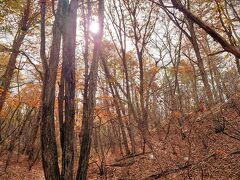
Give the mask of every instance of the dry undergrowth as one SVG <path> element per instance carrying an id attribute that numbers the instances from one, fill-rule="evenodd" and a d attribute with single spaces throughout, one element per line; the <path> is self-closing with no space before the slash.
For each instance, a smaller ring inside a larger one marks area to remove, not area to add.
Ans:
<path id="1" fill-rule="evenodd" d="M 161 126 L 159 131 L 152 132 L 148 142 L 152 147 L 153 151 L 146 154 L 131 157 L 116 161 L 116 155 L 111 155 L 107 157 L 106 175 L 100 177 L 98 167 L 95 162 L 90 164 L 88 179 L 131 179 L 133 180 L 144 179 L 219 179 L 225 180 L 227 179 L 240 179 L 240 130 L 239 104 L 239 99 L 235 99 L 234 104 L 231 100 L 226 103 L 217 105 L 210 111 L 196 113 L 190 117 L 186 117 L 182 127 L 173 122 Z M 20 157 L 18 163 L 14 157 L 7 170 L 7 174 L 1 171 L 0 179 L 7 180 L 13 179 L 36 180 L 44 179 L 40 161 L 35 164 L 31 171 L 28 171 L 28 165 L 27 161 L 24 157 Z M 4 169 L 4 157 L 0 162 L 1 169 Z"/>

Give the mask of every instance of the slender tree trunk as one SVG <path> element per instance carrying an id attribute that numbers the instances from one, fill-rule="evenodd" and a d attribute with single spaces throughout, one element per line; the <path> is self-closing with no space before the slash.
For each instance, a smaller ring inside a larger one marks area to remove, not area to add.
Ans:
<path id="1" fill-rule="evenodd" d="M 87 100 L 83 100 L 87 103 L 83 105 L 87 106 L 82 108 L 86 109 L 83 113 L 83 117 L 82 134 L 81 146 L 79 162 L 77 176 L 77 180 L 83 180 L 87 179 L 87 174 L 89 158 L 90 154 L 91 142 L 91 138 L 93 125 L 94 117 L 94 111 L 96 102 L 96 98 L 95 98 L 97 87 L 98 65 L 99 59 L 101 56 L 101 49 L 103 33 L 104 19 L 104 0 L 99 0 L 98 14 L 100 30 L 99 30 L 98 34 L 95 35 L 94 40 L 93 60 L 91 66 L 90 73 L 88 77 L 89 78 L 88 85 L 88 95 Z"/>
<path id="2" fill-rule="evenodd" d="M 38 112 L 36 116 L 33 121 L 34 121 L 31 126 L 31 133 L 28 140 L 29 141 L 27 146 L 26 149 L 26 153 L 28 156 L 28 162 L 33 161 L 34 155 L 34 149 L 35 141 L 36 141 L 39 130 L 40 121 L 41 113 L 41 107 L 39 111 L 38 109 Z"/>
<path id="3" fill-rule="evenodd" d="M 191 42 L 193 46 L 197 59 L 197 64 L 199 68 L 200 74 L 204 85 L 204 89 L 208 100 L 208 105 L 211 107 L 214 102 L 213 96 L 210 85 L 208 80 L 207 73 L 205 69 L 203 60 L 201 56 L 200 51 L 198 44 L 197 39 L 194 28 L 193 23 L 191 20 L 188 20 L 190 35 L 191 33 Z"/>
<path id="4" fill-rule="evenodd" d="M 64 20 L 65 20 L 62 34 L 63 38 L 63 66 L 62 70 L 63 76 L 64 96 L 64 109 L 65 109 L 64 113 L 63 132 L 64 132 L 62 136 L 63 141 L 62 145 L 62 173 L 61 177 L 65 180 L 73 180 L 74 151 L 74 139 L 75 109 L 75 60 L 76 38 L 76 24 L 77 18 L 78 0 L 71 0 L 68 6 L 67 4 L 66 12 L 63 12 L 64 16 Z"/>
<path id="5" fill-rule="evenodd" d="M 10 57 L 8 62 L 7 67 L 4 73 L 5 74 L 1 77 L 0 86 L 0 90 L 2 91 L 0 94 L 0 112 L 2 111 L 3 107 L 10 85 L 11 81 L 13 77 L 16 64 L 18 55 L 19 54 L 20 48 L 26 35 L 28 30 L 30 27 L 31 23 L 29 20 L 30 8 L 31 4 L 31 0 L 27 0 L 27 4 L 24 10 L 24 12 L 18 28 L 18 30 L 14 38 Z M 1 130 L 2 120 L 0 117 L 0 142 L 2 139 L 2 135 Z"/>
<path id="6" fill-rule="evenodd" d="M 208 56 L 209 68 L 212 72 L 213 74 L 213 78 L 216 84 L 218 93 L 219 100 L 222 102 L 224 101 L 223 89 L 220 81 L 220 77 L 217 74 L 217 67 L 215 63 L 215 59 L 214 59 L 210 56 Z M 210 42 L 206 41 L 207 46 L 206 49 L 204 48 L 206 52 L 206 54 L 210 54 L 211 50 L 209 44 L 209 43 Z"/>
<path id="7" fill-rule="evenodd" d="M 58 157 L 56 140 L 55 133 L 54 115 L 55 93 L 55 86 L 57 73 L 57 69 L 59 61 L 59 56 L 61 40 L 61 34 L 59 29 L 55 20 L 53 27 L 53 34 L 52 45 L 48 64 L 45 52 L 45 1 L 42 1 L 41 8 L 41 13 L 42 17 L 41 20 L 41 58 L 43 63 L 44 75 L 43 82 L 42 99 L 41 122 L 40 131 L 41 129 L 41 144 L 42 160 L 45 178 L 48 180 L 56 180 L 60 179 L 60 174 L 58 164 Z M 59 6 L 58 9 L 59 12 Z M 58 11 L 57 14 L 58 16 Z"/>
<path id="8" fill-rule="evenodd" d="M 114 105 L 117 113 L 117 118 L 120 125 L 121 130 L 123 138 L 123 143 L 125 148 L 126 154 L 127 155 L 131 154 L 130 153 L 130 151 L 128 145 L 127 136 L 125 130 L 123 121 L 120 108 L 120 105 L 118 105 L 122 102 L 119 102 L 120 98 L 118 95 L 118 93 L 115 94 L 113 86 L 111 82 L 111 79 L 109 70 L 107 66 L 107 64 L 104 58 L 102 58 L 102 63 L 104 68 L 105 74 L 107 78 L 111 93 L 112 93 Z"/>
<path id="9" fill-rule="evenodd" d="M 127 32 L 126 31 L 126 27 L 124 15 L 124 11 L 122 7 L 122 2 L 118 0 L 119 6 L 119 8 L 117 5 L 115 0 L 113 2 L 114 5 L 113 6 L 115 11 L 119 11 L 119 13 L 117 13 L 117 18 L 119 21 L 119 27 L 116 29 L 119 37 L 119 42 L 121 47 L 119 53 L 123 66 L 125 78 L 123 85 L 125 81 L 126 96 L 127 100 L 128 112 L 128 120 L 130 124 L 131 124 L 132 119 L 131 118 L 131 115 L 135 121 L 139 122 L 139 118 L 138 118 L 133 105 L 130 91 L 130 87 L 129 82 L 130 84 L 129 74 L 126 56 L 126 36 Z M 132 143 L 132 153 L 135 153 L 135 148 L 134 143 Z M 131 130 L 132 133 L 132 127 L 127 127 L 128 131 Z M 117 93 L 117 90 L 115 86 L 114 89 Z M 131 142 L 133 142 L 133 138 L 129 138 L 131 139 Z M 111 18 L 114 19 L 116 18 L 112 16 Z"/>
<path id="10" fill-rule="evenodd" d="M 104 151 L 104 145 L 102 141 L 101 130 L 101 126 L 99 126 L 96 128 L 97 138 L 98 136 L 97 140 L 99 143 L 99 147 L 100 153 L 99 151 L 100 156 L 99 154 L 100 158 L 99 157 L 100 161 L 100 169 L 99 167 L 100 172 L 100 174 L 99 172 L 100 176 L 103 176 L 104 174 L 105 179 L 107 179 L 106 168 L 106 159 Z"/>

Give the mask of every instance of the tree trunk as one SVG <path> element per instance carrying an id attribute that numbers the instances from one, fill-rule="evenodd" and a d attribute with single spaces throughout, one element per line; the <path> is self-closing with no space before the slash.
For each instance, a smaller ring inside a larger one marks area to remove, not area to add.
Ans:
<path id="1" fill-rule="evenodd" d="M 0 90 L 2 91 L 0 94 L 0 113 L 1 113 L 10 85 L 12 79 L 14 74 L 14 71 L 16 64 L 18 53 L 19 55 L 20 48 L 27 33 L 27 32 L 31 25 L 31 23 L 29 20 L 30 9 L 31 1 L 29 0 L 27 0 L 27 4 L 24 10 L 24 12 L 18 28 L 18 30 L 14 38 L 12 47 L 11 52 L 12 50 L 10 57 L 5 71 L 3 76 L 1 77 L 0 82 Z M 1 127 L 2 123 L 2 119 L 0 117 L 0 141 L 2 140 Z"/>
<path id="2" fill-rule="evenodd" d="M 200 51 L 198 44 L 197 39 L 194 28 L 193 24 L 191 20 L 188 20 L 189 30 L 191 35 L 191 39 L 190 39 L 194 49 L 197 59 L 197 64 L 199 68 L 200 74 L 204 85 L 204 89 L 208 100 L 208 105 L 211 107 L 214 102 L 214 101 L 210 85 L 208 80 L 207 73 L 205 69 L 203 60 L 201 56 Z"/>
<path id="3" fill-rule="evenodd" d="M 49 63 L 47 63 L 45 52 L 45 1 L 42 1 L 41 8 L 41 12 L 42 16 L 41 21 L 41 58 L 43 62 L 44 74 L 43 82 L 42 99 L 41 122 L 41 144 L 42 160 L 45 178 L 45 179 L 50 180 L 56 180 L 60 179 L 60 174 L 58 164 L 58 157 L 56 140 L 55 133 L 54 115 L 55 93 L 55 85 L 56 81 L 57 71 L 59 60 L 59 56 L 61 40 L 61 34 L 59 29 L 55 20 L 53 27 L 53 34 L 52 45 L 49 59 Z"/>
<path id="4" fill-rule="evenodd" d="M 90 72 L 88 76 L 89 79 L 88 84 L 88 94 L 87 101 L 85 98 L 84 101 L 85 102 L 83 109 L 84 107 L 85 111 L 83 111 L 83 116 L 82 135 L 81 146 L 79 162 L 77 175 L 77 179 L 79 180 L 83 180 L 87 179 L 87 174 L 89 158 L 90 154 L 91 142 L 91 138 L 93 125 L 94 117 L 94 111 L 96 102 L 96 98 L 95 98 L 97 87 L 98 65 L 99 59 L 101 56 L 101 49 L 103 33 L 104 19 L 104 0 L 99 0 L 98 16 L 99 20 L 99 30 L 98 34 L 95 35 L 94 40 L 93 60 L 91 66 Z"/>
<path id="5" fill-rule="evenodd" d="M 78 0 L 71 0 L 68 6 L 67 4 L 66 12 L 63 12 L 64 16 L 64 20 L 65 20 L 62 34 L 63 38 L 63 66 L 62 70 L 63 76 L 64 95 L 65 109 L 64 113 L 63 132 L 64 132 L 62 136 L 63 141 L 62 145 L 62 172 L 61 177 L 65 180 L 73 180 L 74 151 L 74 139 L 75 109 L 75 60 L 76 38 L 76 26 L 77 16 Z"/>
<path id="6" fill-rule="evenodd" d="M 124 127 L 124 125 L 121 113 L 120 106 L 119 104 L 122 102 L 119 102 L 120 98 L 117 92 L 115 93 L 117 94 L 115 94 L 113 86 L 111 82 L 111 78 L 109 70 L 106 62 L 104 58 L 101 58 L 102 62 L 105 73 L 111 93 L 113 97 L 113 100 L 115 108 L 117 114 L 117 118 L 120 125 L 121 130 L 123 138 L 123 143 L 125 148 L 126 154 L 127 155 L 131 154 L 130 153 L 130 151 L 128 145 L 127 137 Z"/>

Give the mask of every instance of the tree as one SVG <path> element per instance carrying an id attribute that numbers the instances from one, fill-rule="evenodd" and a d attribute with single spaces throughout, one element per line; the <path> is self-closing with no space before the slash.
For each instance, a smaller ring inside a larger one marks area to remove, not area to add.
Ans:
<path id="1" fill-rule="evenodd" d="M 188 20 L 188 27 L 190 34 L 190 40 L 193 46 L 194 51 L 197 59 L 197 64 L 199 68 L 200 73 L 204 86 L 204 87 L 208 101 L 208 105 L 211 106 L 214 102 L 213 96 L 210 85 L 208 80 L 207 73 L 204 66 L 204 62 L 200 52 L 199 46 L 197 41 L 197 37 L 194 28 L 194 26 L 191 20 Z"/>
<path id="2" fill-rule="evenodd" d="M 18 55 L 22 44 L 26 35 L 27 35 L 28 30 L 32 25 L 35 19 L 37 14 L 32 14 L 32 11 L 31 6 L 32 2 L 31 0 L 27 0 L 25 4 L 23 12 L 20 20 L 19 23 L 16 34 L 14 38 L 11 50 L 11 54 L 5 71 L 2 77 L 1 78 L 0 85 L 0 89 L 2 89 L 1 93 L 0 94 L 0 112 L 2 111 L 4 103 L 6 98 L 7 92 L 9 89 L 11 81 L 12 80 L 16 64 Z M 2 121 L 0 117 L 0 130 L 1 128 Z M 1 140 L 1 130 L 0 132 L 0 142 Z"/>
<path id="3" fill-rule="evenodd" d="M 132 146 L 132 153 L 135 154 L 136 150 L 134 137 L 133 133 L 132 120 L 132 116 L 136 122 L 138 119 L 137 115 L 136 110 L 134 107 L 131 96 L 130 87 L 129 66 L 127 62 L 127 29 L 126 22 L 128 21 L 125 17 L 127 13 L 125 8 L 124 10 L 123 2 L 114 0 L 110 5 L 109 10 L 109 18 L 114 28 L 114 33 L 109 29 L 112 40 L 114 44 L 114 46 L 122 62 L 124 70 L 125 80 L 126 97 L 128 105 L 128 119 L 130 126 L 128 129 L 129 134 Z M 107 78 L 109 79 L 107 63 L 104 63 L 105 60 L 103 60 L 103 64 L 105 73 Z M 131 153 L 130 152 L 125 140 L 126 155 L 127 154 Z M 113 35 L 116 34 L 117 40 L 117 42 L 115 42 Z M 117 87 L 112 84 L 113 87 L 115 87 L 115 92 L 117 92 Z M 112 93 L 113 97 L 114 95 L 114 90 Z M 121 47 L 118 47 L 118 43 L 119 45 Z"/>
<path id="4" fill-rule="evenodd" d="M 140 81 L 139 85 L 140 105 L 140 116 L 138 119 L 139 129 L 141 130 L 143 143 L 143 147 L 142 148 L 144 154 L 145 152 L 145 144 L 147 143 L 148 125 L 148 112 L 147 105 L 146 101 L 147 101 L 145 89 L 146 84 L 144 78 L 144 53 L 149 40 L 154 30 L 158 17 L 155 12 L 157 12 L 157 10 L 154 3 L 150 3 L 144 4 L 140 1 L 134 1 L 124 2 L 124 4 L 128 12 L 128 14 L 130 18 L 131 25 L 133 29 L 132 35 L 134 39 L 133 38 L 133 43 L 135 47 L 138 61 L 139 65 L 139 77 Z M 144 16 L 143 22 L 141 22 L 137 19 L 139 14 L 137 13 L 142 7 L 148 15 Z M 146 8 L 145 9 L 141 6 L 146 6 Z M 133 4 L 133 6 L 130 5 Z"/>
<path id="5" fill-rule="evenodd" d="M 97 85 L 98 67 L 99 61 L 102 56 L 101 51 L 102 46 L 102 42 L 104 23 L 104 0 L 99 0 L 98 3 L 98 15 L 99 27 L 99 31 L 98 33 L 94 35 L 94 41 L 93 58 L 89 73 L 87 76 L 85 73 L 85 78 L 88 78 L 88 83 L 84 85 L 86 86 L 84 87 L 88 89 L 88 94 L 84 96 L 84 98 L 88 98 L 83 100 L 85 102 L 83 106 L 84 111 L 83 112 L 83 120 L 82 131 L 81 148 L 79 161 L 77 175 L 77 179 L 79 180 L 83 180 L 87 179 L 87 174 L 88 164 L 90 153 L 91 143 L 91 139 L 93 124 L 94 116 L 94 112 L 96 101 L 96 97 L 95 99 L 97 89 Z"/>
<path id="6" fill-rule="evenodd" d="M 226 51 L 231 53 L 237 57 L 238 58 L 240 58 L 240 52 L 237 48 L 232 45 L 219 34 L 212 28 L 201 20 L 201 19 L 196 16 L 190 11 L 183 6 L 178 0 L 171 0 L 172 3 L 174 7 L 180 11 L 186 16 L 193 22 L 195 23 L 204 30 L 215 40 L 221 44 L 222 48 Z"/>
<path id="7" fill-rule="evenodd" d="M 63 4 L 63 18 L 61 22 L 61 25 L 63 28 L 62 34 L 63 42 L 62 44 L 63 48 L 62 54 L 63 58 L 62 70 L 63 78 L 64 98 L 65 106 L 64 114 L 65 120 L 63 123 L 63 139 L 62 160 L 63 158 L 62 165 L 62 178 L 68 180 L 73 178 L 74 151 L 74 136 L 75 114 L 75 61 L 76 39 L 76 24 L 77 18 L 78 0 L 72 0 L 68 3 L 64 1 Z"/>
<path id="8" fill-rule="evenodd" d="M 55 133 L 54 115 L 56 80 L 59 59 L 61 39 L 61 34 L 63 41 L 62 51 L 63 57 L 63 67 L 62 76 L 64 80 L 63 89 L 64 87 L 65 115 L 65 121 L 59 126 L 63 126 L 63 131 L 61 131 L 63 140 L 62 143 L 62 166 L 61 179 L 73 179 L 74 148 L 74 133 L 75 111 L 74 105 L 75 93 L 75 70 L 76 28 L 77 11 L 78 5 L 78 0 L 72 0 L 71 2 L 67 2 L 64 0 L 59 0 L 58 7 L 53 28 L 53 38 L 50 56 L 48 61 L 45 52 L 45 7 L 46 1 L 42 0 L 42 6 L 41 33 L 41 58 L 43 63 L 44 75 L 42 103 L 41 134 L 43 166 L 46 179 L 60 179 L 60 175 L 58 163 L 57 148 Z"/>
<path id="9" fill-rule="evenodd" d="M 55 86 L 57 73 L 57 69 L 59 61 L 60 48 L 61 42 L 61 33 L 58 26 L 57 19 L 60 15 L 62 7 L 62 1 L 59 1 L 56 16 L 56 18 L 54 22 L 52 32 L 53 30 L 52 45 L 49 59 L 46 57 L 45 46 L 46 42 L 45 41 L 45 23 L 46 5 L 46 1 L 42 0 L 41 3 L 41 47 L 40 51 L 43 67 L 43 81 L 41 107 L 41 124 L 40 128 L 41 132 L 41 144 L 42 160 L 45 178 L 48 180 L 55 179 L 57 180 L 60 179 L 60 173 L 58 163 L 58 157 L 56 140 L 54 118 L 55 96 Z"/>

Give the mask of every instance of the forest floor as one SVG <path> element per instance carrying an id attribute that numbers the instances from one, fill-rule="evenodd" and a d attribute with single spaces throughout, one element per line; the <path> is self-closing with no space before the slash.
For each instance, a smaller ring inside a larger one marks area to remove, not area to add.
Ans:
<path id="1" fill-rule="evenodd" d="M 134 180 L 145 179 L 192 179 L 196 180 L 205 179 L 228 180 L 240 179 L 240 118 L 239 114 L 240 110 L 240 100 L 238 98 L 234 105 L 230 102 L 216 105 L 214 108 L 208 111 L 189 114 L 181 127 L 171 118 L 153 132 L 149 138 L 148 146 L 151 146 L 152 151 L 147 153 L 142 155 L 120 159 L 115 158 L 113 154 L 106 157 L 106 176 L 99 176 L 99 169 L 97 165 L 97 161 L 90 164 L 88 175 L 89 180 L 100 179 Z M 33 167 L 31 171 L 28 170 L 28 165 L 26 157 L 20 157 L 18 162 L 14 157 L 7 170 L 7 174 L 0 170 L 0 180 L 7 180 L 18 179 L 25 180 L 40 180 L 44 179 L 41 163 L 37 162 Z M 4 158 L 0 160 L 0 169 L 4 169 Z"/>
<path id="2" fill-rule="evenodd" d="M 6 173 L 4 170 L 6 166 L 6 155 L 5 157 L 0 159 L 0 180 L 42 180 L 46 179 L 44 177 L 43 170 L 41 164 L 41 162 L 36 162 L 36 164 L 31 168 L 33 169 L 29 170 L 29 166 L 27 158 L 24 156 L 17 158 L 17 155 L 15 155 L 10 159 L 12 159 L 7 168 Z"/>

